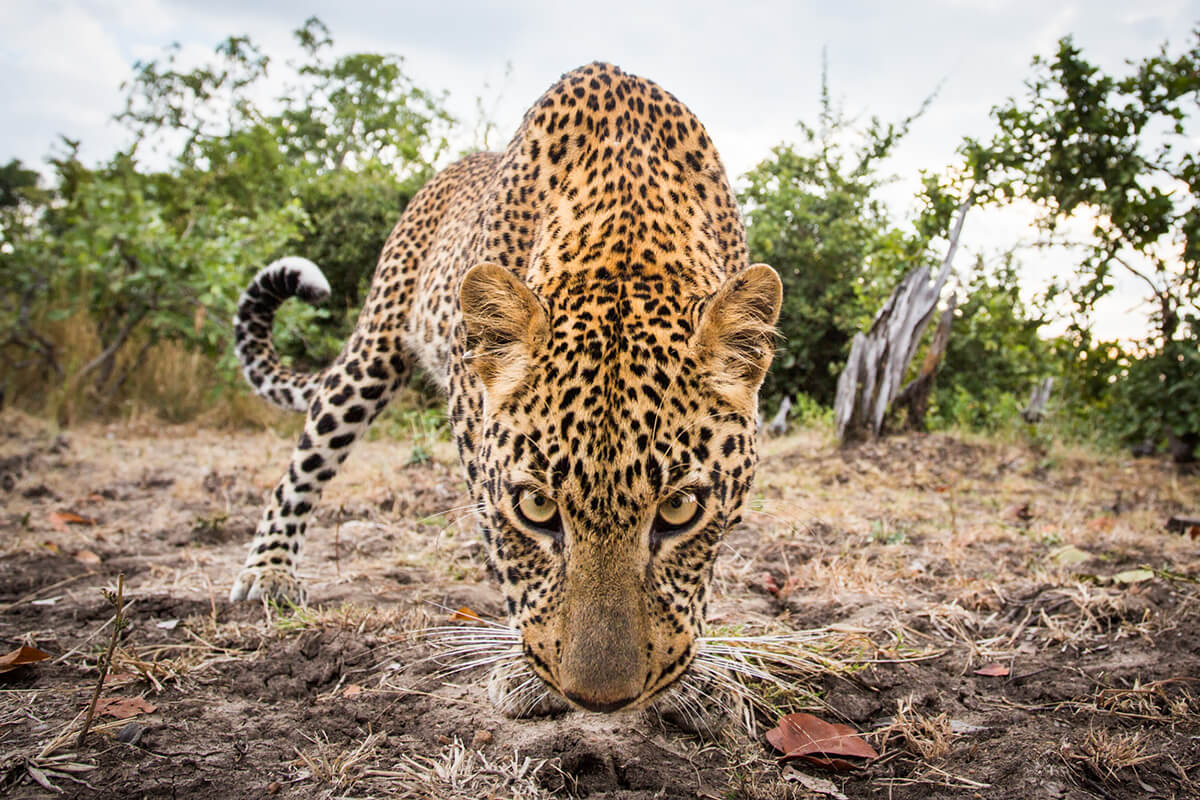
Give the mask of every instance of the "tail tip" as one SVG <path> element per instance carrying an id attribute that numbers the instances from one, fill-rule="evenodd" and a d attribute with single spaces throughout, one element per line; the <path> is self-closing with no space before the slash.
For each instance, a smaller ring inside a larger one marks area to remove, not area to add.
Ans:
<path id="1" fill-rule="evenodd" d="M 297 256 L 289 256 L 278 259 L 264 268 L 260 276 L 270 275 L 282 277 L 289 285 L 294 280 L 294 295 L 309 303 L 318 303 L 326 299 L 331 293 L 330 284 L 318 266 L 308 259 Z"/>

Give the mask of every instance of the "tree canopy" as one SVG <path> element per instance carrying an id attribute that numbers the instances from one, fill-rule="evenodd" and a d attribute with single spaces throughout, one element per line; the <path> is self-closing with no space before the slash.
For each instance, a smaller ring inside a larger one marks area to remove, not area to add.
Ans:
<path id="1" fill-rule="evenodd" d="M 1053 57 L 1036 59 L 1023 97 L 1011 99 L 992 110 L 998 131 L 989 141 L 967 140 L 963 150 L 980 193 L 995 202 L 1029 201 L 1038 211 L 1037 221 L 1047 244 L 1069 248 L 1078 255 L 1075 272 L 1050 286 L 1050 295 L 1061 293 L 1068 302 L 1070 326 L 1080 353 L 1087 353 L 1093 338 L 1091 322 L 1096 302 L 1114 290 L 1114 275 L 1124 272 L 1145 287 L 1156 328 L 1136 345 L 1138 367 L 1113 377 L 1123 390 L 1132 392 L 1146 411 L 1127 434 L 1167 439 L 1172 449 L 1188 456 L 1200 442 L 1200 243 L 1200 208 L 1195 197 L 1200 186 L 1200 166 L 1194 144 L 1195 125 L 1190 116 L 1200 100 L 1200 34 L 1197 30 L 1188 49 L 1172 57 L 1165 44 L 1157 54 L 1133 63 L 1125 76 L 1110 76 L 1088 61 L 1071 37 L 1062 38 Z M 1092 231 L 1080 242 L 1059 235 L 1068 219 L 1088 219 Z"/>
<path id="2" fill-rule="evenodd" d="M 1065 248 L 1076 266 L 1046 287 L 1022 286 L 1018 251 L 977 260 L 956 279 L 960 298 L 929 414 L 935 424 L 990 428 L 1014 423 L 1020 400 L 1041 377 L 1061 380 L 1056 424 L 1081 436 L 1101 431 L 1115 440 L 1158 443 L 1190 458 L 1200 440 L 1200 216 L 1195 114 L 1200 97 L 1200 31 L 1179 52 L 1164 47 L 1114 76 L 1095 66 L 1069 36 L 1049 55 L 1034 58 L 1024 92 L 995 106 L 991 134 L 964 141 L 958 163 L 922 174 L 916 212 L 902 218 L 883 201 L 888 162 L 926 106 L 896 122 L 850 120 L 831 99 L 828 76 L 823 76 L 818 116 L 798 124 L 795 141 L 780 143 L 738 182 L 752 258 L 774 265 L 786 286 L 777 355 L 762 394 L 769 407 L 787 396 L 809 412 L 831 403 L 853 334 L 868 327 L 901 277 L 940 258 L 953 212 L 966 199 L 978 207 L 1022 203 L 1035 210 L 1041 247 Z M 323 362 L 334 354 L 354 319 L 383 240 L 412 195 L 449 157 L 448 141 L 458 122 L 445 111 L 445 94 L 413 82 L 399 54 L 337 53 L 327 26 L 314 16 L 294 31 L 300 57 L 286 63 L 245 36 L 227 36 L 199 66 L 183 66 L 179 47 L 134 64 L 117 117 L 130 133 L 126 147 L 97 165 L 81 162 L 78 142 L 62 140 L 52 157 L 50 181 L 15 159 L 0 168 L 0 402 L 21 404 L 71 419 L 73 409 L 112 414 L 130 394 L 129 379 L 168 345 L 210 364 L 208 392 L 223 397 L 236 377 L 228 325 L 237 296 L 255 269 L 283 254 L 301 253 L 321 264 L 334 289 L 330 307 L 320 310 L 287 303 L 275 331 L 280 352 L 300 362 Z M 1119 274 L 1140 283 L 1153 307 L 1151 330 L 1135 342 L 1106 342 L 1093 325 L 1097 302 L 1113 291 Z M 1067 335 L 1047 339 L 1045 324 L 1064 313 Z"/>

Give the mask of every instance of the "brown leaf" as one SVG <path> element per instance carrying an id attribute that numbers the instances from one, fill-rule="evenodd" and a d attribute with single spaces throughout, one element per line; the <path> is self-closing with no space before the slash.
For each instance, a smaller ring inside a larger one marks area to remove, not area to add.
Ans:
<path id="1" fill-rule="evenodd" d="M 777 597 L 780 595 L 781 589 L 771 572 L 764 571 L 761 580 L 763 588 L 772 595 Z"/>
<path id="2" fill-rule="evenodd" d="M 342 691 L 342 696 L 348 698 L 354 697 L 362 693 L 363 689 L 362 685 L 352 684 L 347 684 Z"/>
<path id="3" fill-rule="evenodd" d="M 49 654 L 31 646 L 23 645 L 21 647 L 0 657 L 0 673 L 7 672 L 21 666 L 46 660 L 50 658 Z"/>
<path id="4" fill-rule="evenodd" d="M 85 549 L 81 549 L 74 554 L 74 559 L 84 564 L 97 565 L 101 563 L 101 557 L 92 551 Z"/>
<path id="5" fill-rule="evenodd" d="M 107 697 L 99 700 L 96 707 L 96 714 L 112 716 L 117 719 L 127 719 L 142 713 L 150 713 L 156 710 L 156 706 L 140 697 Z"/>
<path id="6" fill-rule="evenodd" d="M 110 688 L 129 683 L 135 682 L 140 679 L 139 675 L 127 672 L 110 672 L 105 676 L 103 685 Z"/>
<path id="7" fill-rule="evenodd" d="M 859 769 L 860 765 L 842 758 L 834 758 L 812 755 L 799 756 L 799 760 L 804 761 L 819 766 L 843 772 Z"/>
<path id="8" fill-rule="evenodd" d="M 1010 675 L 1010 669 L 1002 664 L 994 662 L 986 665 L 974 671 L 974 674 L 989 677 L 1006 677 Z"/>
<path id="9" fill-rule="evenodd" d="M 829 723 L 815 716 L 805 713 L 793 713 L 781 718 L 777 727 L 767 732 L 766 737 L 769 743 L 783 754 L 782 758 L 806 757 L 811 762 L 840 769 L 853 768 L 855 764 L 836 757 L 853 757 L 874 760 L 879 754 L 849 726 L 837 723 Z"/>
<path id="10" fill-rule="evenodd" d="M 48 520 L 51 526 L 56 530 L 63 532 L 67 530 L 67 526 L 71 524 L 82 525 L 96 525 L 96 520 L 92 518 L 82 516 L 74 512 L 68 511 L 56 511 L 48 514 Z"/>
<path id="11" fill-rule="evenodd" d="M 483 622 L 481 617 L 468 607 L 462 606 L 451 615 L 451 621 Z"/>

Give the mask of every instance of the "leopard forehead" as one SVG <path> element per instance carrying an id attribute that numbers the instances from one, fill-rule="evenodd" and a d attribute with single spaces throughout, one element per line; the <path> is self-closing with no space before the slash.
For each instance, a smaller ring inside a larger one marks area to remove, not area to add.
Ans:
<path id="1" fill-rule="evenodd" d="M 705 387 L 705 376 L 684 336 L 670 335 L 660 342 L 653 333 L 639 335 L 640 322 L 623 325 L 626 333 L 605 345 L 605 337 L 567 325 L 561 336 L 552 335 L 545 349 L 561 357 L 535 361 L 521 385 L 494 411 L 483 437 L 481 457 L 489 466 L 489 495 L 498 498 L 517 485 L 532 485 L 553 496 L 573 519 L 591 518 L 629 527 L 648 507 L 684 487 L 715 487 L 720 500 L 730 491 L 728 484 L 743 482 L 753 468 L 754 419 L 723 402 Z M 678 323 L 666 329 L 688 331 L 688 324 Z"/>

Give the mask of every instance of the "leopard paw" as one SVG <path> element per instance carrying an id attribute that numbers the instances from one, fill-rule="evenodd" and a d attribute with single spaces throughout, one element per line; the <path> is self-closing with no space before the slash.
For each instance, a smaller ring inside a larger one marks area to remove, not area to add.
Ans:
<path id="1" fill-rule="evenodd" d="M 286 604 L 304 605 L 308 597 L 304 586 L 289 568 L 264 566 L 262 567 L 246 567 L 239 574 L 230 593 L 230 602 L 251 601 L 264 599 Z"/>

